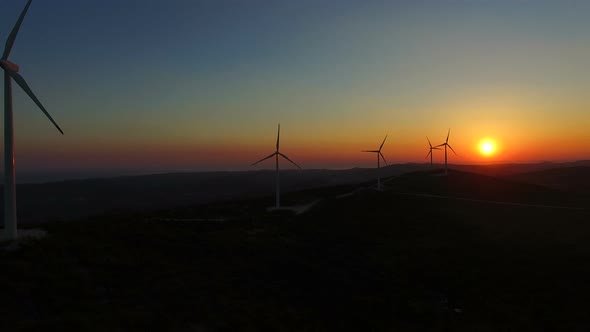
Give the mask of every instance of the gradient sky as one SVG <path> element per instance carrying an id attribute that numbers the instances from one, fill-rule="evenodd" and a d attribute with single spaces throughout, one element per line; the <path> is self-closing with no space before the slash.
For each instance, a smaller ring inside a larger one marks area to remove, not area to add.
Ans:
<path id="1" fill-rule="evenodd" d="M 341 168 L 374 166 L 374 156 L 358 151 L 377 148 L 386 133 L 390 135 L 383 151 L 389 162 L 426 162 L 427 136 L 435 143 L 442 143 L 450 126 L 450 142 L 459 155 L 450 159 L 454 163 L 557 161 L 590 159 L 590 1 L 465 0 L 353 1 L 302 0 L 294 1 L 103 0 L 99 1 L 34 0 L 24 22 L 10 58 L 21 66 L 21 73 L 66 134 L 62 137 L 18 87 L 14 88 L 17 171 L 59 171 L 101 169 L 176 170 L 247 170 L 250 163 L 273 152 L 277 122 L 282 123 L 282 151 L 306 168 L 325 167 Z M 0 3 L 0 41 L 4 42 L 26 1 L 8 0 Z M 480 141 L 487 136 L 498 143 L 496 155 L 486 158 L 476 151 Z M 437 153 L 434 161 L 443 162 L 443 153 Z"/>

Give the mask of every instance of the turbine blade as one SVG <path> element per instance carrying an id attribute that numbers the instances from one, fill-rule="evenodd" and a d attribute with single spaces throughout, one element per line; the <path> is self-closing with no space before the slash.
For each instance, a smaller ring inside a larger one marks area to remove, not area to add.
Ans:
<path id="1" fill-rule="evenodd" d="M 425 158 L 425 159 L 429 157 L 428 156 L 432 153 L 432 149 L 431 151 L 430 149 Z"/>
<path id="2" fill-rule="evenodd" d="M 380 152 L 384 144 L 387 137 L 387 135 L 386 135 L 379 149 Z"/>
<path id="3" fill-rule="evenodd" d="M 253 166 L 259 163 L 276 155 L 276 151 L 275 153 L 273 153 L 270 155 L 250 165 Z"/>
<path id="4" fill-rule="evenodd" d="M 428 141 L 430 147 L 432 148 L 432 145 L 428 138 L 429 137 L 426 137 Z"/>
<path id="5" fill-rule="evenodd" d="M 450 133 L 450 128 L 449 128 L 447 136 L 445 143 L 448 143 L 448 141 Z"/>
<path id="6" fill-rule="evenodd" d="M 290 162 L 300 169 L 302 169 L 302 168 L 290 159 L 285 155 L 279 152 L 278 154 L 289 161 Z"/>
<path id="7" fill-rule="evenodd" d="M 280 134 L 280 122 L 278 125 L 277 140 L 276 144 L 276 148 L 277 152 L 279 150 Z"/>
<path id="8" fill-rule="evenodd" d="M 59 126 L 54 120 L 39 100 L 35 95 L 22 76 L 19 74 L 10 70 L 4 69 L 14 80 L 27 94 L 36 104 L 53 124 L 60 132 L 62 135 L 64 134 L 62 130 Z"/>
<path id="9" fill-rule="evenodd" d="M 32 0 L 29 0 L 21 13 L 21 14 L 15 25 L 12 30 L 6 42 L 4 51 L 2 57 L 3 61 L 7 59 L 11 51 L 15 41 L 17 35 L 23 20 L 27 12 Z"/>
<path id="10" fill-rule="evenodd" d="M 386 159 L 385 159 L 383 154 L 380 152 L 379 153 L 379 154 L 385 163 L 387 165 L 388 165 Z"/>
<path id="11" fill-rule="evenodd" d="M 378 153 L 381 151 L 377 150 L 363 150 L 360 152 L 365 152 Z"/>
<path id="12" fill-rule="evenodd" d="M 436 147 L 432 147 L 431 150 L 442 150 L 440 148 Z"/>
<path id="13" fill-rule="evenodd" d="M 447 143 L 447 145 L 455 154 L 456 155 L 457 155 L 453 148 L 449 145 Z"/>
<path id="14" fill-rule="evenodd" d="M 438 147 L 447 145 L 447 143 L 444 143 L 440 144 L 432 148 L 437 148 Z"/>

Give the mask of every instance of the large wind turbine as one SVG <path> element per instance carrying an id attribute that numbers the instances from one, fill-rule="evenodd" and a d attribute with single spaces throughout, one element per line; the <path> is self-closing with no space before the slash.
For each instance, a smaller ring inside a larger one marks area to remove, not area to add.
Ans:
<path id="1" fill-rule="evenodd" d="M 376 153 L 377 157 L 377 189 L 379 190 L 381 189 L 380 174 L 380 158 L 381 160 L 381 157 L 387 166 L 387 163 L 381 151 L 387 137 L 387 135 L 386 135 L 383 141 L 378 150 L 364 150 L 361 152 L 365 152 Z"/>
<path id="2" fill-rule="evenodd" d="M 6 42 L 4 51 L 0 60 L 0 66 L 4 71 L 4 105 L 5 109 L 4 118 L 4 129 L 5 157 L 4 161 L 5 169 L 4 197 L 5 203 L 5 216 L 4 221 L 5 225 L 4 234 L 7 239 L 13 240 L 17 238 L 17 224 L 16 207 L 15 184 L 14 146 L 13 123 L 12 94 L 12 80 L 14 80 L 35 103 L 59 131 L 63 134 L 63 132 L 47 111 L 39 100 L 35 95 L 19 72 L 19 66 L 9 61 L 8 59 L 20 27 L 30 5 L 32 0 L 29 0 L 23 10 L 8 38 Z"/>
<path id="3" fill-rule="evenodd" d="M 432 150 L 441 150 L 437 147 L 433 147 L 431 143 L 428 138 L 429 137 L 426 137 L 429 145 L 429 151 L 425 158 L 428 158 L 429 155 L 430 157 L 431 166 L 433 166 L 433 155 Z"/>
<path id="4" fill-rule="evenodd" d="M 276 209 L 280 208 L 280 193 L 279 170 L 279 156 L 280 156 L 287 160 L 300 169 L 302 168 L 279 151 L 280 135 L 280 124 L 278 124 L 278 128 L 276 146 L 276 151 L 270 155 L 252 164 L 251 167 L 261 162 L 274 156 L 275 157 L 276 171 Z"/>
<path id="5" fill-rule="evenodd" d="M 448 143 L 450 132 L 450 128 L 449 128 L 447 136 L 445 143 L 435 146 L 437 147 L 444 146 L 445 154 L 445 175 L 449 174 L 448 173 L 447 160 L 447 147 L 450 148 L 456 155 L 456 153 L 452 147 Z"/>

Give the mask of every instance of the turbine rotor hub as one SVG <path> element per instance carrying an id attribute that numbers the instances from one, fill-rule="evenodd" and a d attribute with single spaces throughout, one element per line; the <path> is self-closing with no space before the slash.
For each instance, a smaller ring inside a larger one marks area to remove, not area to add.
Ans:
<path id="1" fill-rule="evenodd" d="M 16 73 L 17 71 L 18 73 L 20 68 L 18 65 L 7 60 L 0 60 L 0 67 Z"/>

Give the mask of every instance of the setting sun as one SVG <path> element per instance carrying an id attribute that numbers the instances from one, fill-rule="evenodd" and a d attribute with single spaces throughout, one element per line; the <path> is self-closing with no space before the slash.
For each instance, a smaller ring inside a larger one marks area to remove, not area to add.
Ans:
<path id="1" fill-rule="evenodd" d="M 495 143 L 489 140 L 485 140 L 481 142 L 480 147 L 480 152 L 485 156 L 490 156 L 494 153 L 495 149 Z"/>

